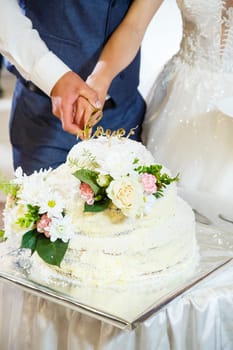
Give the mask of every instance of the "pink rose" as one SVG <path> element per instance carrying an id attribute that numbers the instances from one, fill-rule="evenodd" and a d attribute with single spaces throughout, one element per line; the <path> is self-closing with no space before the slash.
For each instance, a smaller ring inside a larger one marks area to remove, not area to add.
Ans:
<path id="1" fill-rule="evenodd" d="M 144 189 L 146 193 L 151 194 L 155 193 L 157 191 L 157 187 L 156 182 L 157 180 L 155 176 L 151 174 L 145 173 L 144 172 L 141 176 L 141 181 Z"/>
<path id="2" fill-rule="evenodd" d="M 94 203 L 94 192 L 91 188 L 89 184 L 85 183 L 81 183 L 80 187 L 81 193 L 81 198 L 89 205 L 93 205 Z"/>
<path id="3" fill-rule="evenodd" d="M 49 226 L 51 222 L 51 219 L 46 215 L 48 214 L 43 214 L 40 219 L 37 223 L 36 225 L 37 229 L 38 232 L 42 233 L 48 238 L 50 237 L 49 230 Z"/>

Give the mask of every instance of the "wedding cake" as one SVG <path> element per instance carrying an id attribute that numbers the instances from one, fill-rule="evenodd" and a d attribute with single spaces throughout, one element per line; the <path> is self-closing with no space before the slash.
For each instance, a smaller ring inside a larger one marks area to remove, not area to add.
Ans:
<path id="1" fill-rule="evenodd" d="M 156 163 L 151 154 L 142 144 L 125 137 L 113 136 L 109 137 L 101 136 L 77 144 L 69 152 L 66 163 L 54 170 L 42 170 L 29 176 L 25 175 L 20 168 L 16 170 L 16 176 L 9 186 L 8 200 L 4 211 L 5 233 L 8 245 L 30 253 L 28 257 L 30 264 L 28 272 L 31 279 L 49 282 L 99 285 L 103 286 L 122 285 L 147 281 L 157 281 L 170 276 L 176 277 L 176 273 L 187 274 L 194 270 L 198 260 L 198 252 L 195 234 L 195 222 L 193 213 L 188 204 L 178 197 L 176 187 L 177 176 L 172 178 L 168 170 Z"/>

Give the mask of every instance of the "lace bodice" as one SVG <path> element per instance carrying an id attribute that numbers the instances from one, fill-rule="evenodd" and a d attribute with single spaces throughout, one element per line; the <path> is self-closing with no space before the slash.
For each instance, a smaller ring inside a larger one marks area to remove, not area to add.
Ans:
<path id="1" fill-rule="evenodd" d="M 180 49 L 178 56 L 184 61 L 193 65 L 197 65 L 201 68 L 216 71 L 233 72 L 233 0 L 211 0 L 207 1 L 203 0 L 177 0 L 177 3 L 181 11 L 183 22 L 183 36 Z"/>

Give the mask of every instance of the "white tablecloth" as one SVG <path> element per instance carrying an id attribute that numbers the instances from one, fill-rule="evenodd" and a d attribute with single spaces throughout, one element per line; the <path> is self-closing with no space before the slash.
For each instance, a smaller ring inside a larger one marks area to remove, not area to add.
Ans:
<path id="1" fill-rule="evenodd" d="M 7 350 L 102 350 L 165 350 L 169 349 L 180 350 L 223 350 L 233 350 L 233 261 L 226 269 L 217 271 L 217 273 L 177 298 L 157 313 L 153 315 L 133 330 L 122 330 L 114 326 L 86 315 L 27 292 L 20 287 L 0 279 L 0 350 Z"/>

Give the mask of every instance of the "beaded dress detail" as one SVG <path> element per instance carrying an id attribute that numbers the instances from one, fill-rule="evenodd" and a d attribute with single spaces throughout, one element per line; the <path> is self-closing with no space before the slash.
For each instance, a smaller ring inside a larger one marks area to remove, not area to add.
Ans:
<path id="1" fill-rule="evenodd" d="M 143 128 L 143 140 L 153 154 L 155 159 L 171 169 L 173 174 L 180 173 L 179 187 L 185 191 L 196 191 L 212 195 L 216 198 L 228 198 L 233 207 L 233 119 L 225 115 L 217 109 L 218 104 L 221 99 L 228 96 L 233 96 L 233 0 L 222 1 L 218 0 L 205 1 L 199 0 L 176 0 L 182 15 L 183 29 L 183 35 L 178 53 L 169 60 L 156 80 L 149 95 L 148 108 Z"/>

